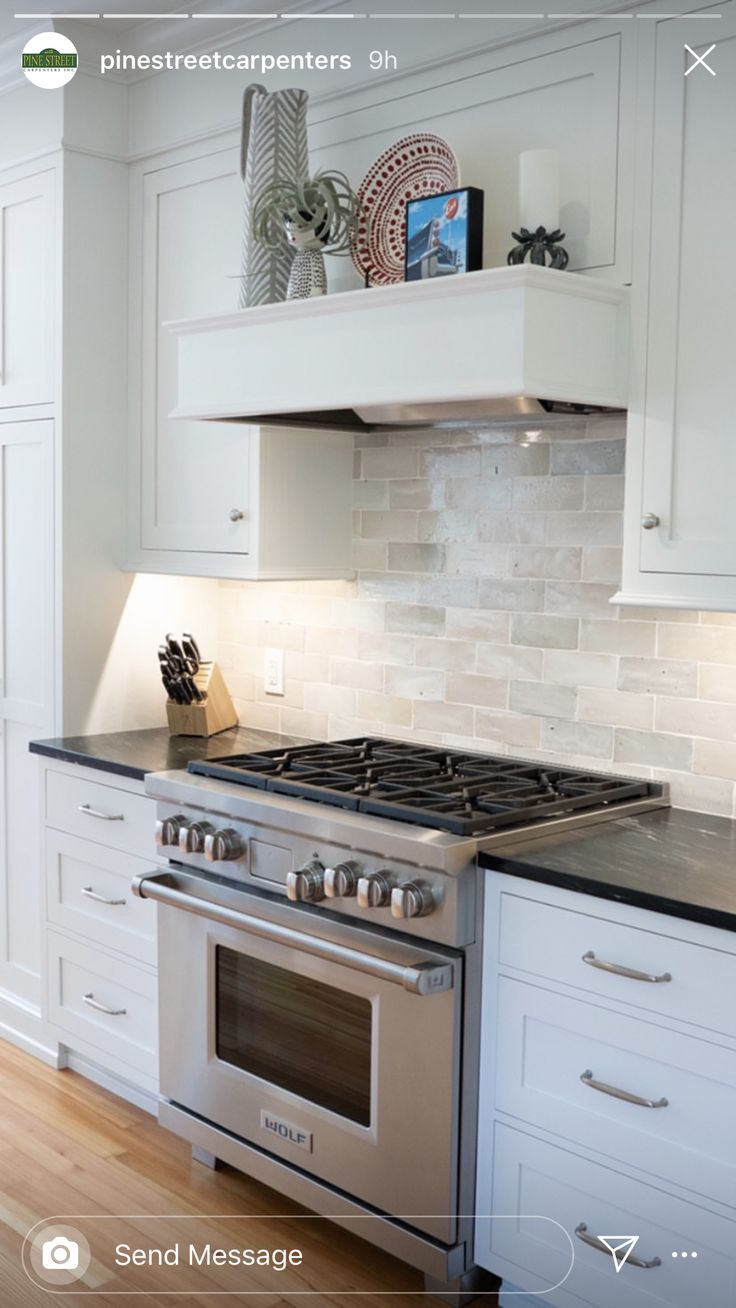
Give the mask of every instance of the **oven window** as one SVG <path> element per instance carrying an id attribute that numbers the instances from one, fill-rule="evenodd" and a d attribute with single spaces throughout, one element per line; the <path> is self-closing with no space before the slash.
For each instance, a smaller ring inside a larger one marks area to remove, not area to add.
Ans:
<path id="1" fill-rule="evenodd" d="M 219 945 L 216 949 L 217 1054 L 220 1059 L 322 1107 L 365 1126 L 370 1124 L 372 1009 L 370 1001 Z"/>

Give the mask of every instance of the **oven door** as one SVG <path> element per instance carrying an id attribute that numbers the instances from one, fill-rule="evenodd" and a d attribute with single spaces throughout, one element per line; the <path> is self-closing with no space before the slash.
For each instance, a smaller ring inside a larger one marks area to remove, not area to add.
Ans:
<path id="1" fill-rule="evenodd" d="M 448 1243 L 454 1240 L 457 1197 L 462 959 L 449 951 L 439 953 L 328 917 L 323 910 L 297 907 L 177 869 L 138 879 L 136 893 L 159 901 L 160 1087 L 164 1097 L 372 1206 Z"/>

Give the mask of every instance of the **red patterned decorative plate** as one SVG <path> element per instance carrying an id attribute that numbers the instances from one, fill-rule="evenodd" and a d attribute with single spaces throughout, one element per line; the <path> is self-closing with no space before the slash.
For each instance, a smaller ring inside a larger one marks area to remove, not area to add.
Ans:
<path id="1" fill-rule="evenodd" d="M 407 201 L 456 189 L 460 183 L 459 168 L 456 156 L 446 141 L 434 134 L 420 133 L 401 139 L 382 154 L 371 167 L 357 191 L 363 208 L 351 254 L 354 265 L 360 276 L 371 285 L 385 285 L 403 281 L 405 273 L 405 225 Z"/>

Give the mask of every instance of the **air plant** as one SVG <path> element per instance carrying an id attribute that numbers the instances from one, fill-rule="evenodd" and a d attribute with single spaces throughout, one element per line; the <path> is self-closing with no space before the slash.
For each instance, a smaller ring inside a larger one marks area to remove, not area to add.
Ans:
<path id="1" fill-rule="evenodd" d="M 285 238 L 294 244 L 291 234 L 300 233 L 300 248 L 328 248 L 331 254 L 342 254 L 348 251 L 356 230 L 360 209 L 360 202 L 344 174 L 338 171 L 319 171 L 311 177 L 276 179 L 262 190 L 256 200 L 253 213 L 253 230 L 256 241 L 269 248 L 277 248 Z"/>

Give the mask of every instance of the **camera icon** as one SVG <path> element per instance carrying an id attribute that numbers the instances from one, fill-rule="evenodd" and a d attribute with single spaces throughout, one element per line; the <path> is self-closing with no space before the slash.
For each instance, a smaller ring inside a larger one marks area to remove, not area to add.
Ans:
<path id="1" fill-rule="evenodd" d="M 41 1249 L 41 1265 L 44 1270 L 74 1272 L 79 1269 L 80 1259 L 80 1251 L 78 1242 L 62 1236 L 58 1236 L 43 1242 Z"/>

